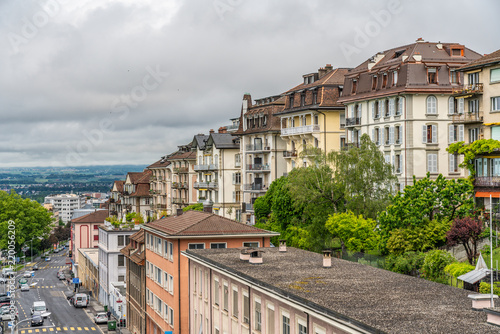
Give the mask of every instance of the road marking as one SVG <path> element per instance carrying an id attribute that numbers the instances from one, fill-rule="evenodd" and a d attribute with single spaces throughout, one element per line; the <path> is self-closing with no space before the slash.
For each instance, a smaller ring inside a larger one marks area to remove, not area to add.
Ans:
<path id="1" fill-rule="evenodd" d="M 70 330 L 75 330 L 75 328 L 74 327 L 70 327 Z"/>
<path id="2" fill-rule="evenodd" d="M 82 328 L 81 327 L 77 327 L 77 330 L 82 330 Z"/>

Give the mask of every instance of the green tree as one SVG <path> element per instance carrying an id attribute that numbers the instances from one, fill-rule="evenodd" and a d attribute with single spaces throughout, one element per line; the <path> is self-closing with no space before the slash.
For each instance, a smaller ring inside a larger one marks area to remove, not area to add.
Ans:
<path id="1" fill-rule="evenodd" d="M 473 186 L 470 180 L 466 179 L 451 180 L 447 180 L 440 174 L 434 181 L 430 177 L 429 172 L 426 177 L 418 181 L 414 176 L 413 185 L 405 187 L 404 192 L 399 192 L 391 198 L 392 204 L 387 207 L 386 211 L 380 213 L 378 217 L 379 225 L 381 232 L 381 250 L 386 251 L 387 242 L 393 230 L 410 228 L 415 229 L 425 228 L 426 222 L 434 220 L 441 221 L 445 219 L 452 220 L 456 217 L 466 217 L 472 210 L 474 205 L 473 192 Z"/>
<path id="2" fill-rule="evenodd" d="M 446 241 L 446 236 L 451 224 L 446 220 L 440 221 L 434 220 L 430 221 L 425 218 L 422 226 L 415 228 L 411 227 L 407 228 L 401 228 L 391 231 L 390 232 L 390 236 L 387 242 L 387 249 L 389 253 L 399 255 L 410 251 L 423 252 L 444 245 Z"/>
<path id="3" fill-rule="evenodd" d="M 482 140 L 477 140 L 469 144 L 465 144 L 464 142 L 460 142 L 452 144 L 446 150 L 451 154 L 464 154 L 464 161 L 460 165 L 460 166 L 468 169 L 472 177 L 475 175 L 474 160 L 475 156 L 482 155 L 487 153 L 491 153 L 496 150 L 500 150 L 500 141 L 492 139 L 480 139 Z"/>
<path id="4" fill-rule="evenodd" d="M 199 211 L 203 211 L 203 203 L 198 203 L 190 205 L 189 205 L 183 208 L 182 207 L 183 212 L 190 211 L 188 210 Z"/>
<path id="5" fill-rule="evenodd" d="M 363 252 L 366 250 L 370 250 L 375 249 L 378 243 L 378 235 L 375 230 L 376 228 L 376 222 L 371 219 L 364 219 L 362 215 L 356 216 L 352 211 L 341 213 L 335 213 L 329 217 L 326 223 L 326 227 L 333 237 L 340 240 L 343 253 L 347 247 L 347 249 L 352 251 Z"/>
<path id="6" fill-rule="evenodd" d="M 9 226 L 14 226 L 15 236 L 15 245 L 17 250 L 24 244 L 31 240 L 48 234 L 53 223 L 50 212 L 46 210 L 43 206 L 36 202 L 29 199 L 24 199 L 13 191 L 10 194 L 0 190 L 0 249 L 7 249 L 8 243 L 8 234 Z M 13 221 L 15 225 L 9 225 L 8 221 Z"/>
<path id="7" fill-rule="evenodd" d="M 411 251 L 399 255 L 391 254 L 385 258 L 385 269 L 388 270 L 399 273 L 413 276 L 417 276 L 424 262 L 425 254 L 421 252 L 415 252 Z"/>
<path id="8" fill-rule="evenodd" d="M 447 265 L 444 270 L 445 273 L 449 274 L 455 278 L 456 278 L 471 271 L 475 269 L 476 268 L 472 265 L 468 263 L 464 262 L 454 262 L 454 263 Z"/>
<path id="9" fill-rule="evenodd" d="M 432 250 L 426 254 L 421 270 L 422 270 L 422 277 L 426 278 L 426 279 L 440 283 L 446 284 L 445 267 L 452 263 L 457 261 L 451 254 L 446 251 L 442 250 Z"/>

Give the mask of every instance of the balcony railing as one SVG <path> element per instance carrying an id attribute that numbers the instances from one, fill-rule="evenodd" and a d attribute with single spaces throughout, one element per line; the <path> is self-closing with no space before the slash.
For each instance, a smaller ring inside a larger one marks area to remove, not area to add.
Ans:
<path id="1" fill-rule="evenodd" d="M 289 135 L 306 134 L 311 133 L 320 132 L 320 126 L 317 124 L 313 125 L 309 125 L 296 127 L 285 128 L 281 129 L 281 135 Z"/>
<path id="2" fill-rule="evenodd" d="M 359 148 L 359 142 L 355 142 L 351 143 L 347 143 L 343 146 L 340 148 L 345 151 L 350 149 L 353 148 Z"/>
<path id="3" fill-rule="evenodd" d="M 156 204 L 156 208 L 159 209 L 165 209 L 167 208 L 166 204 Z"/>
<path id="4" fill-rule="evenodd" d="M 284 151 L 283 154 L 284 158 L 298 157 L 297 156 L 297 152 L 295 151 Z"/>
<path id="5" fill-rule="evenodd" d="M 244 202 L 246 211 L 253 211 L 253 204 L 251 203 L 245 203 Z"/>
<path id="6" fill-rule="evenodd" d="M 265 146 L 261 144 L 259 145 L 248 144 L 245 148 L 246 148 L 246 151 L 254 151 L 252 152 L 259 151 L 269 151 L 272 149 L 268 146 Z"/>
<path id="7" fill-rule="evenodd" d="M 194 168 L 195 171 L 203 171 L 208 170 L 209 165 L 195 165 Z"/>
<path id="8" fill-rule="evenodd" d="M 345 123 L 341 123 L 340 126 L 341 129 L 343 129 L 347 126 L 346 125 Z"/>
<path id="9" fill-rule="evenodd" d="M 462 114 L 456 114 L 452 115 L 452 122 L 455 123 L 482 123 L 483 121 L 483 114 L 484 113 L 480 112 L 467 113 L 469 112 Z"/>
<path id="10" fill-rule="evenodd" d="M 172 203 L 177 204 L 187 204 L 187 199 L 181 198 L 172 198 Z"/>
<path id="11" fill-rule="evenodd" d="M 268 164 L 248 164 L 246 169 L 252 171 L 270 171 L 270 165 Z"/>
<path id="12" fill-rule="evenodd" d="M 483 176 L 481 177 L 476 177 L 475 180 L 474 185 L 478 187 L 500 187 L 500 176 Z"/>
<path id="13" fill-rule="evenodd" d="M 253 183 L 251 184 L 244 184 L 244 190 L 249 191 L 267 191 L 268 187 L 268 185 L 266 184 Z"/>
<path id="14" fill-rule="evenodd" d="M 177 173 L 187 173 L 189 172 L 189 168 L 187 167 L 176 167 L 175 169 L 174 167 L 174 172 Z"/>
<path id="15" fill-rule="evenodd" d="M 483 92 L 483 83 L 478 83 L 474 84 L 468 84 L 463 86 L 463 88 L 455 89 L 453 91 L 453 95 L 460 96 L 471 94 L 482 94 Z"/>
<path id="16" fill-rule="evenodd" d="M 180 189 L 184 189 L 188 188 L 188 186 L 187 182 L 173 182 L 172 184 L 172 188 Z"/>
<path id="17" fill-rule="evenodd" d="M 218 189 L 218 183 L 216 182 L 195 182 L 193 186 L 194 186 L 195 189 L 214 189 Z"/>
<path id="18" fill-rule="evenodd" d="M 358 125 L 361 125 L 361 118 L 359 117 L 354 117 L 350 118 L 347 118 L 346 121 L 346 127 Z"/>

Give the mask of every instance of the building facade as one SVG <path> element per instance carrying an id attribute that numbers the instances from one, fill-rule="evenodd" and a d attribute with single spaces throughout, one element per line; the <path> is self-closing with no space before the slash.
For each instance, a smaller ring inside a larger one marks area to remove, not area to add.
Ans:
<path id="1" fill-rule="evenodd" d="M 73 210 L 77 209 L 81 209 L 85 204 L 86 200 L 85 196 L 74 194 L 61 194 L 59 195 L 51 195 L 44 198 L 44 203 L 48 204 L 52 204 L 53 210 L 59 212 L 59 217 L 66 225 L 71 219 L 73 214 Z"/>
<path id="2" fill-rule="evenodd" d="M 192 151 L 191 144 L 179 146 L 179 150 L 171 155 L 168 158 L 171 163 L 167 168 L 171 169 L 172 177 L 171 194 L 172 212 L 174 213 L 186 206 L 197 203 L 197 192 L 193 186 L 196 181 L 197 176 L 194 170 L 194 166 L 196 162 L 196 153 Z"/>
<path id="3" fill-rule="evenodd" d="M 435 178 L 439 173 L 448 178 L 464 177 L 464 170 L 457 168 L 452 170 L 450 166 L 450 158 L 446 150 L 450 140 L 457 141 L 463 140 L 464 126 L 450 127 L 454 110 L 463 111 L 463 99 L 456 103 L 451 93 L 463 85 L 463 77 L 458 69 L 481 55 L 459 44 L 426 42 L 420 39 L 415 43 L 398 47 L 378 53 L 347 73 L 345 80 L 343 94 L 339 101 L 345 104 L 347 116 L 346 123 L 346 137 L 349 145 L 358 146 L 361 135 L 367 134 L 383 153 L 387 163 L 391 163 L 398 178 L 398 190 L 413 183 L 413 175 L 418 181 L 429 173 Z"/>
<path id="4" fill-rule="evenodd" d="M 152 198 L 151 209 L 156 217 L 161 217 L 164 212 L 168 215 L 172 214 L 171 187 L 172 170 L 168 166 L 172 163 L 168 160 L 168 156 L 164 156 L 160 159 L 146 168 L 152 171 L 150 182 L 150 191 Z"/>
<path id="5" fill-rule="evenodd" d="M 78 267 L 78 274 L 76 275 L 80 280 L 81 286 L 90 291 L 91 296 L 95 298 L 99 293 L 99 273 L 98 262 L 99 264 L 98 256 L 99 252 L 98 249 L 92 248 L 79 248 L 78 252 L 80 260 Z"/>
<path id="6" fill-rule="evenodd" d="M 172 216 L 152 222 L 143 226 L 145 232 L 146 254 L 145 262 L 146 270 L 146 334 L 161 333 L 168 331 L 175 333 L 185 333 L 190 332 L 189 321 L 189 299 L 188 295 L 189 287 L 188 279 L 189 275 L 187 259 L 181 256 L 181 251 L 188 249 L 215 248 L 228 248 L 248 246 L 265 247 L 270 247 L 270 238 L 279 234 L 263 230 L 234 221 L 209 212 L 188 211 L 178 216 Z"/>
<path id="7" fill-rule="evenodd" d="M 129 172 L 123 185 L 122 212 L 121 216 L 118 216 L 119 220 L 122 220 L 126 214 L 134 212 L 142 216 L 144 221 L 147 221 L 148 217 L 152 216 L 152 212 L 151 208 L 152 198 L 150 192 L 150 179 L 152 174 L 152 170 L 146 170 L 143 172 Z"/>

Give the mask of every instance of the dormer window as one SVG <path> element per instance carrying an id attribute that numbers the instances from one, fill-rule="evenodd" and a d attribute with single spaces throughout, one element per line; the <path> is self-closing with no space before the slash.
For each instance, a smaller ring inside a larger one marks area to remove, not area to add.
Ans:
<path id="1" fill-rule="evenodd" d="M 388 77 L 386 73 L 383 74 L 382 88 L 385 88 L 387 85 L 387 81 Z"/>
<path id="2" fill-rule="evenodd" d="M 451 54 L 451 56 L 459 57 L 463 57 L 464 56 L 464 52 L 463 48 L 459 47 L 452 47 L 450 52 Z"/>
<path id="3" fill-rule="evenodd" d="M 459 84 L 459 76 L 457 71 L 455 70 L 450 70 L 450 83 L 453 84 Z"/>
<path id="4" fill-rule="evenodd" d="M 318 92 L 317 89 L 314 89 L 312 93 L 313 94 L 312 97 L 312 104 L 317 104 L 317 96 Z"/>
<path id="5" fill-rule="evenodd" d="M 291 96 L 290 94 L 289 101 L 290 108 L 293 108 L 294 106 L 294 95 L 292 94 Z"/>
<path id="6" fill-rule="evenodd" d="M 302 92 L 300 98 L 301 98 L 300 103 L 301 106 L 304 106 L 305 105 L 306 97 L 305 92 Z"/>
<path id="7" fill-rule="evenodd" d="M 372 76 L 372 85 L 371 89 L 374 90 L 378 87 L 377 86 L 378 79 L 377 75 L 373 75 L 375 76 Z"/>
<path id="8" fill-rule="evenodd" d="M 351 94 L 355 94 L 357 90 L 357 83 L 358 83 L 357 79 L 353 79 L 352 82 L 352 89 Z"/>
<path id="9" fill-rule="evenodd" d="M 427 73 L 428 83 L 431 84 L 437 84 L 438 82 L 437 72 L 437 68 L 435 67 L 428 67 L 427 69 Z"/>
<path id="10" fill-rule="evenodd" d="M 398 50 L 400 51 L 395 51 L 393 58 L 393 59 L 398 58 L 406 51 L 404 50 Z"/>
<path id="11" fill-rule="evenodd" d="M 398 81 L 398 71 L 393 71 L 393 86 L 396 86 Z"/>

